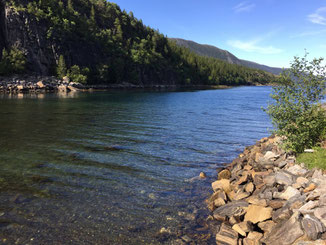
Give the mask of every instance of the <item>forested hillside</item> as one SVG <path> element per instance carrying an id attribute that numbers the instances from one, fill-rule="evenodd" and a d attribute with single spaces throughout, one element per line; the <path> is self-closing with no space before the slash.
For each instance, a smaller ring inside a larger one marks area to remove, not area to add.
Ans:
<path id="1" fill-rule="evenodd" d="M 122 11 L 116 4 L 101 0 L 36 0 L 32 1 L 24 0 L 0 0 L 0 41 L 0 47 L 2 51 L 0 66 L 0 75 L 9 75 L 15 73 L 29 73 L 47 75 L 56 75 L 60 77 L 67 75 L 75 81 L 92 84 L 97 83 L 113 84 L 126 82 L 138 85 L 150 86 L 155 84 L 176 85 L 236 85 L 271 82 L 276 79 L 272 74 L 256 69 L 250 69 L 242 66 L 231 64 L 217 59 L 199 56 L 188 49 L 178 45 L 157 31 L 145 25 L 130 12 Z"/>
<path id="2" fill-rule="evenodd" d="M 235 64 L 245 66 L 251 68 L 263 70 L 272 73 L 276 75 L 278 75 L 282 72 L 282 68 L 271 67 L 264 65 L 259 64 L 254 62 L 240 59 L 231 53 L 225 50 L 223 50 L 211 45 L 201 44 L 194 42 L 195 41 L 186 40 L 178 38 L 171 38 L 171 40 L 173 40 L 180 46 L 188 48 L 197 54 L 204 56 L 216 58 L 223 60 L 231 64 Z"/>

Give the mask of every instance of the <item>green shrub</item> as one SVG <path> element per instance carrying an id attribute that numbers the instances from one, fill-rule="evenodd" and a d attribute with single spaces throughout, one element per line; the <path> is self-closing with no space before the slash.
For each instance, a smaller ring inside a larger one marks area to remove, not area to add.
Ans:
<path id="1" fill-rule="evenodd" d="M 324 110 L 321 107 L 320 102 L 325 94 L 326 89 L 325 85 L 326 67 L 322 65 L 323 59 L 321 58 L 310 61 L 307 60 L 307 53 L 303 58 L 295 57 L 290 69 L 284 70 L 281 76 L 279 85 L 274 87 L 271 96 L 275 103 L 269 105 L 266 111 L 270 116 L 278 134 L 285 137 L 284 144 L 284 149 L 296 152 L 301 152 L 306 148 L 313 147 L 320 139 L 326 127 L 326 118 Z"/>
<path id="2" fill-rule="evenodd" d="M 24 72 L 26 68 L 26 57 L 23 51 L 15 47 L 13 47 L 8 51 L 5 49 L 2 50 L 2 57 L 0 63 L 0 75 L 20 74 Z"/>
<path id="3" fill-rule="evenodd" d="M 88 71 L 87 68 L 82 71 L 80 70 L 79 66 L 75 65 L 69 69 L 67 76 L 71 79 L 70 80 L 73 82 L 85 84 L 87 83 L 87 75 L 84 74 L 89 72 Z"/>

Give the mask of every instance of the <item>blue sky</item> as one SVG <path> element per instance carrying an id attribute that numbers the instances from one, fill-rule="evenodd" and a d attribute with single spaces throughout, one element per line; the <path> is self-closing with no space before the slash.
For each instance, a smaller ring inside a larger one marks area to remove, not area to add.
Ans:
<path id="1" fill-rule="evenodd" d="M 148 25 L 169 37 L 178 37 L 204 44 L 210 44 L 229 51 L 239 58 L 277 67 L 288 67 L 294 55 L 303 56 L 306 49 L 309 53 L 309 57 L 326 57 L 326 0 L 250 0 L 246 1 L 224 0 L 114 0 L 120 7 L 128 12 L 132 11 L 138 19 L 142 19 L 144 24 Z"/>

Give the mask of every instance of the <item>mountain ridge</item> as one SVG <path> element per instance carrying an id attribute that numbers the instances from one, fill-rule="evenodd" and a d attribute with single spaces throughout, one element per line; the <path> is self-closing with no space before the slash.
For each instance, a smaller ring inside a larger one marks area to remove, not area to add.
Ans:
<path id="1" fill-rule="evenodd" d="M 174 41 L 180 46 L 185 47 L 189 49 L 199 55 L 209 57 L 220 59 L 227 62 L 231 64 L 241 65 L 250 68 L 263 70 L 269 72 L 273 74 L 278 75 L 282 72 L 282 69 L 277 67 L 272 67 L 254 62 L 246 60 L 240 59 L 230 52 L 226 50 L 221 49 L 215 46 L 207 44 L 201 44 L 191 40 L 187 40 L 180 38 L 169 38 L 169 39 Z"/>

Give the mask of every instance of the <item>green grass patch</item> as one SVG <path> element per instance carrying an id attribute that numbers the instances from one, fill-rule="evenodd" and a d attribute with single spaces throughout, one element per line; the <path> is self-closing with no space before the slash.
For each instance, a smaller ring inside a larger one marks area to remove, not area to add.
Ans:
<path id="1" fill-rule="evenodd" d="M 326 169 L 326 148 L 316 147 L 312 149 L 316 150 L 313 152 L 315 153 L 302 153 L 298 155 L 297 160 L 298 163 L 304 163 L 306 167 L 311 168 L 309 169 L 316 167 L 322 169 Z"/>

